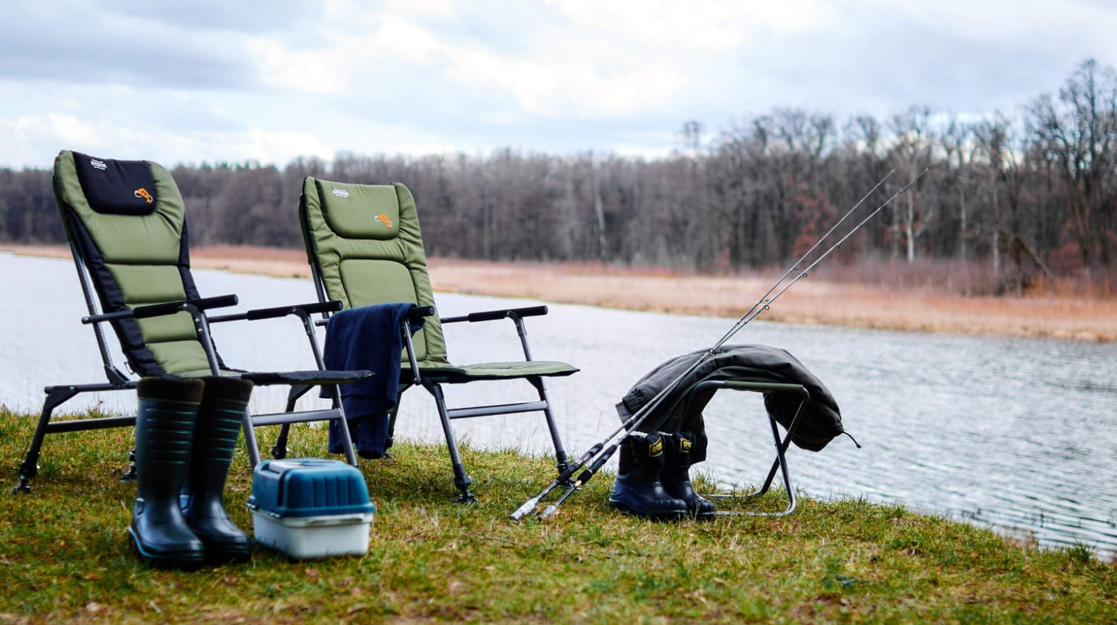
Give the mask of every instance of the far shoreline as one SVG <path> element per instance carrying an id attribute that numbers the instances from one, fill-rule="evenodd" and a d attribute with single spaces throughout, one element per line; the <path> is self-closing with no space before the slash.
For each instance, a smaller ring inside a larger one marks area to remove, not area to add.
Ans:
<path id="1" fill-rule="evenodd" d="M 1084 342 L 1117 342 L 1117 298 L 1075 297 L 1062 295 L 990 296 L 964 296 L 932 288 L 899 289 L 856 283 L 839 283 L 813 277 L 800 282 L 760 318 L 768 321 L 931 333 L 1076 340 Z M 735 318 L 741 315 L 768 289 L 775 277 L 759 273 L 729 276 L 676 274 L 666 271 L 573 263 L 520 263 L 433 258 L 428 261 L 435 291 L 490 296 L 531 298 L 549 302 L 587 305 L 620 309 Z M 190 252 L 194 267 L 277 277 L 310 278 L 309 268 L 302 250 L 224 246 L 199 247 Z M 69 250 L 62 246 L 37 246 L 0 244 L 0 250 L 28 256 L 70 258 Z"/>

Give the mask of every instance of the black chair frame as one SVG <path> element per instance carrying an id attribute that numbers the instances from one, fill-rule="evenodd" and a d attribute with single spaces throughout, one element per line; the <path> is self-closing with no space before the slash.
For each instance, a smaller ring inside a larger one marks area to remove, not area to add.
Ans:
<path id="1" fill-rule="evenodd" d="M 767 413 L 775 450 L 775 459 L 761 487 L 754 491 L 743 494 L 712 493 L 703 495 L 707 498 L 721 500 L 739 500 L 744 504 L 761 497 L 770 490 L 777 472 L 780 472 L 788 503 L 782 511 L 717 511 L 716 516 L 744 516 L 777 517 L 787 516 L 794 512 L 797 506 L 796 493 L 792 485 L 786 458 L 786 452 L 799 425 L 805 409 L 810 400 L 810 392 L 800 384 L 782 383 L 754 382 L 735 380 L 706 380 L 695 385 L 689 392 L 730 390 L 744 392 L 756 392 L 766 395 L 774 393 L 787 393 L 800 395 L 800 402 L 781 439 L 778 421 L 771 413 Z"/>
<path id="2" fill-rule="evenodd" d="M 71 240 L 70 247 L 88 312 L 81 323 L 92 326 L 107 379 L 107 383 L 56 385 L 43 388 L 46 396 L 36 428 L 27 451 L 18 469 L 19 481 L 12 492 L 31 493 L 30 482 L 37 475 L 43 442 L 48 434 L 135 426 L 136 416 L 52 419 L 54 410 L 76 396 L 84 393 L 135 390 L 136 383 L 116 367 L 109 351 L 106 336 L 100 324 L 126 318 L 140 319 L 168 315 L 184 311 L 192 317 L 197 335 L 205 353 L 212 375 L 222 374 L 210 331 L 209 324 L 243 320 L 263 320 L 292 315 L 301 319 L 319 372 L 325 370 L 311 315 L 339 310 L 341 302 L 325 302 L 255 310 L 221 316 L 207 317 L 206 310 L 238 305 L 238 296 L 228 295 L 141 306 L 133 309 L 102 314 L 93 294 L 83 251 L 77 241 Z M 345 421 L 344 409 L 339 401 L 336 384 L 328 384 L 333 406 L 328 409 L 294 412 L 294 402 L 289 403 L 286 412 L 253 416 L 247 410 L 243 420 L 245 440 L 252 468 L 261 461 L 254 426 L 282 425 L 286 428 L 290 423 L 338 420 Z M 347 428 L 342 427 L 347 463 L 356 466 L 356 460 Z M 125 482 L 135 480 L 134 450 L 130 453 L 129 466 L 122 478 Z M 269 384 L 277 382 L 265 380 L 256 383 Z M 252 374 L 245 373 L 244 378 L 252 380 Z"/>
<path id="3" fill-rule="evenodd" d="M 411 318 L 401 324 L 400 331 L 409 361 L 411 375 L 410 379 L 401 379 L 399 392 L 401 399 L 404 392 L 413 387 L 420 386 L 429 392 L 435 402 L 452 464 L 455 485 L 459 490 L 458 503 L 470 503 L 478 501 L 469 489 L 472 480 L 465 470 L 451 424 L 451 420 L 489 416 L 543 412 L 555 452 L 557 472 L 561 474 L 568 467 L 568 458 L 559 433 L 543 378 L 539 375 L 524 378 L 533 386 L 539 397 L 538 401 L 454 408 L 448 407 L 442 385 L 451 381 L 435 373 L 422 374 L 416 358 L 409 324 L 414 323 L 418 317 L 433 316 L 436 311 L 430 306 L 416 308 Z M 524 318 L 548 314 L 547 306 L 519 308 L 477 312 L 460 316 L 441 318 L 441 324 L 509 319 L 514 323 L 526 362 L 532 360 Z M 290 425 L 285 423 L 271 452 L 275 458 L 285 457 Z M 321 303 L 328 300 L 318 266 L 311 260 L 310 264 L 316 292 Z M 300 396 L 310 389 L 293 387 L 288 400 L 289 409 Z M 389 416 L 389 436 L 393 436 L 399 407 L 398 403 Z M 325 326 L 331 313 L 326 310 L 316 324 Z"/>

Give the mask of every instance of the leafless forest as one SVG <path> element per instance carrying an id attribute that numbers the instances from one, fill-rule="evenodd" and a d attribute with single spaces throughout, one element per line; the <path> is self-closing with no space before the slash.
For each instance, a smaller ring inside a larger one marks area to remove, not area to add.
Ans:
<path id="1" fill-rule="evenodd" d="M 896 172 L 866 204 L 877 205 L 928 166 L 928 173 L 839 253 L 842 261 L 873 264 L 879 261 L 981 269 L 991 291 L 1016 291 L 1044 278 L 1112 275 L 1117 267 L 1117 72 L 1087 60 L 1052 94 L 1041 95 L 1019 109 L 978 119 L 962 118 L 916 106 L 886 118 L 863 116 L 841 121 L 828 114 L 781 108 L 708 135 L 695 121 L 682 125 L 677 151 L 670 157 L 651 159 L 591 153 L 561 156 L 503 150 L 487 156 L 447 155 L 419 157 L 338 155 L 332 162 L 301 158 L 281 168 L 250 163 L 174 167 L 173 173 L 187 202 L 192 243 L 296 247 L 302 245 L 294 212 L 303 176 L 369 183 L 404 182 L 417 196 L 428 254 L 472 259 L 601 262 L 704 271 L 728 271 L 784 264 L 801 252 L 893 168 Z M 53 244 L 63 240 L 46 169 L 16 171 L 0 168 L 0 241 Z"/>

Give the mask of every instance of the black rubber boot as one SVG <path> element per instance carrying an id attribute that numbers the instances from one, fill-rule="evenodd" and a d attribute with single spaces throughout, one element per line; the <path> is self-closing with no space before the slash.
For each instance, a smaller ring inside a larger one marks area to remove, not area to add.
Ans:
<path id="1" fill-rule="evenodd" d="M 694 443 L 694 437 L 689 431 L 664 436 L 666 448 L 664 469 L 661 479 L 665 490 L 672 496 L 684 501 L 690 515 L 700 518 L 712 518 L 716 512 L 715 504 L 694 491 L 689 476 L 689 469 L 691 465 L 691 449 Z"/>
<path id="2" fill-rule="evenodd" d="M 647 434 L 633 433 L 621 444 L 618 475 L 609 499 L 611 505 L 623 512 L 639 516 L 663 520 L 672 520 L 684 517 L 687 512 L 685 502 L 673 497 L 665 491 L 660 481 L 660 475 L 664 466 L 664 438 L 656 433 Z"/>
<path id="3" fill-rule="evenodd" d="M 252 539 L 231 521 L 224 506 L 223 494 L 227 476 L 247 405 L 253 386 L 252 382 L 234 378 L 205 378 L 205 388 L 198 416 L 188 478 L 182 489 L 181 506 L 188 525 L 204 544 L 206 562 L 212 564 L 243 562 L 250 559 L 253 548 Z"/>
<path id="4" fill-rule="evenodd" d="M 139 402 L 136 427 L 136 441 L 137 495 L 129 528 L 131 544 L 141 561 L 159 568 L 196 568 L 204 562 L 204 546 L 189 527 L 180 510 L 179 495 L 186 474 L 203 385 L 201 381 L 182 381 L 159 378 L 145 378 L 138 381 L 137 392 Z"/>

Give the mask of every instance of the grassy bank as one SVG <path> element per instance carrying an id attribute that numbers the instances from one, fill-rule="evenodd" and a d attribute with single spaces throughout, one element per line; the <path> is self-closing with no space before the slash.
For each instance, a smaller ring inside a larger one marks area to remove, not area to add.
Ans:
<path id="1" fill-rule="evenodd" d="M 453 492 L 443 447 L 400 445 L 393 461 L 361 462 L 378 510 L 367 557 L 295 563 L 262 549 L 250 564 L 187 573 L 152 571 L 137 564 L 125 546 L 134 486 L 116 481 L 132 439 L 129 429 L 49 436 L 33 497 L 4 494 L 0 512 L 0 623 L 213 621 L 254 623 L 471 621 L 478 622 L 818 622 L 1101 623 L 1117 621 L 1117 567 L 1091 559 L 1088 550 L 1041 551 L 1008 542 L 986 530 L 860 501 L 826 503 L 807 500 L 787 519 L 721 519 L 711 522 L 651 523 L 616 515 L 604 505 L 611 479 L 595 480 L 548 522 L 512 523 L 506 515 L 549 477 L 549 462 L 508 452 L 464 451 L 483 505 L 466 507 L 450 503 Z M 14 482 L 14 466 L 30 436 L 34 420 L 0 411 L 0 457 L 4 458 L 5 483 Z M 244 505 L 251 482 L 244 453 L 238 450 L 228 496 L 232 515 L 245 528 L 251 524 Z M 294 456 L 314 455 L 324 448 L 324 431 L 302 428 L 292 447 Z"/>
<path id="2" fill-rule="evenodd" d="M 773 321 L 910 331 L 1069 339 L 1087 341 L 1117 341 L 1117 299 L 1108 280 L 1096 284 L 1067 281 L 1044 285 L 1024 295 L 984 296 L 959 294 L 964 272 L 953 267 L 932 267 L 917 271 L 886 264 L 851 268 L 829 265 L 789 290 L 762 318 Z M 704 275 L 596 264 L 483 262 L 433 258 L 429 265 L 436 290 L 481 295 L 534 298 L 545 301 L 626 309 L 736 318 L 750 307 L 780 274 L 771 272 L 730 275 Z M 192 263 L 198 267 L 283 277 L 310 277 L 310 272 L 302 250 L 225 246 L 192 249 Z M 19 253 L 70 258 L 68 249 L 59 247 L 4 247 Z"/>

